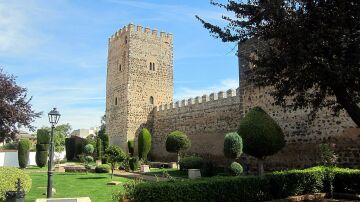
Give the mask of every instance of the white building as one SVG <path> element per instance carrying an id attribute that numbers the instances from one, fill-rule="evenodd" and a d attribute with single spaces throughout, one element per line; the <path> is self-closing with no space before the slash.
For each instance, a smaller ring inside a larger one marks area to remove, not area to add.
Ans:
<path id="1" fill-rule="evenodd" d="M 71 136 L 75 136 L 83 138 L 89 137 L 87 136 L 91 135 L 96 135 L 96 133 L 100 130 L 96 127 L 92 127 L 94 128 L 86 129 L 80 129 L 74 130 L 71 134 Z"/>

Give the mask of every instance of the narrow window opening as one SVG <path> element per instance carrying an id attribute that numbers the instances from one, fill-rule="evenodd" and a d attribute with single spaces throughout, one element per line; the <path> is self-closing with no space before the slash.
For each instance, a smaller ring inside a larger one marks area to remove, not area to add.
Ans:
<path id="1" fill-rule="evenodd" d="M 150 69 L 151 71 L 152 69 L 152 65 L 151 61 L 149 65 Z"/>
<path id="2" fill-rule="evenodd" d="M 119 66 L 119 71 L 122 71 L 122 67 L 120 63 Z"/>
<path id="3" fill-rule="evenodd" d="M 118 100 L 116 96 L 115 101 L 115 105 L 117 105 L 118 104 Z"/>
<path id="4" fill-rule="evenodd" d="M 127 41 L 127 36 L 125 36 L 125 44 L 127 44 L 128 40 Z"/>
<path id="5" fill-rule="evenodd" d="M 150 96 L 149 104 L 150 103 L 152 106 L 154 104 L 154 100 L 153 96 Z"/>

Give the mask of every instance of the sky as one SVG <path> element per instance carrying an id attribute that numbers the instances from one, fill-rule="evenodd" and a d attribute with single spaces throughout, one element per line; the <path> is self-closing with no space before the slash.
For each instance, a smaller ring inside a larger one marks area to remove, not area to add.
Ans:
<path id="1" fill-rule="evenodd" d="M 95 127 L 100 125 L 101 116 L 105 114 L 106 72 L 108 38 L 119 29 L 130 23 L 172 33 L 174 38 L 174 101 L 238 87 L 238 67 L 236 53 L 236 43 L 224 43 L 219 39 L 212 37 L 209 33 L 195 17 L 197 15 L 215 24 L 224 25 L 221 16 L 226 12 L 222 9 L 211 5 L 209 0 L 100 0 L 0 0 L 0 66 L 4 71 L 17 77 L 16 83 L 28 89 L 28 95 L 32 97 L 31 103 L 35 112 L 43 112 L 43 116 L 37 119 L 33 124 L 37 128 L 49 125 L 47 114 L 53 107 L 57 107 L 61 115 L 59 124 L 68 123 L 75 129 Z"/>

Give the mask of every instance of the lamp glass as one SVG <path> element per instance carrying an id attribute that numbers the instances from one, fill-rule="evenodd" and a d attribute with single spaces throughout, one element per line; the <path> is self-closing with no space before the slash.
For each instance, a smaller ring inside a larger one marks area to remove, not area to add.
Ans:
<path id="1" fill-rule="evenodd" d="M 61 115 L 60 114 L 56 109 L 55 107 L 53 110 L 52 110 L 48 113 L 49 121 L 51 124 L 57 124 L 59 120 Z"/>

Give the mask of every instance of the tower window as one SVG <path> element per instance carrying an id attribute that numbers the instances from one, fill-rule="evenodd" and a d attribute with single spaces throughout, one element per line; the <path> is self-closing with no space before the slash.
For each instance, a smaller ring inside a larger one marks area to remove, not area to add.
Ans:
<path id="1" fill-rule="evenodd" d="M 127 36 L 125 36 L 125 44 L 127 44 L 128 40 L 127 41 Z"/>
<path id="2" fill-rule="evenodd" d="M 118 103 L 118 100 L 116 96 L 115 98 L 115 105 L 119 104 Z"/>
<path id="3" fill-rule="evenodd" d="M 149 102 L 152 106 L 154 104 L 154 100 L 153 96 L 150 96 Z"/>
<path id="4" fill-rule="evenodd" d="M 155 63 L 152 62 L 151 61 L 149 66 L 151 71 L 155 71 Z"/>
<path id="5" fill-rule="evenodd" d="M 119 71 L 122 71 L 122 67 L 120 63 L 119 66 Z"/>

